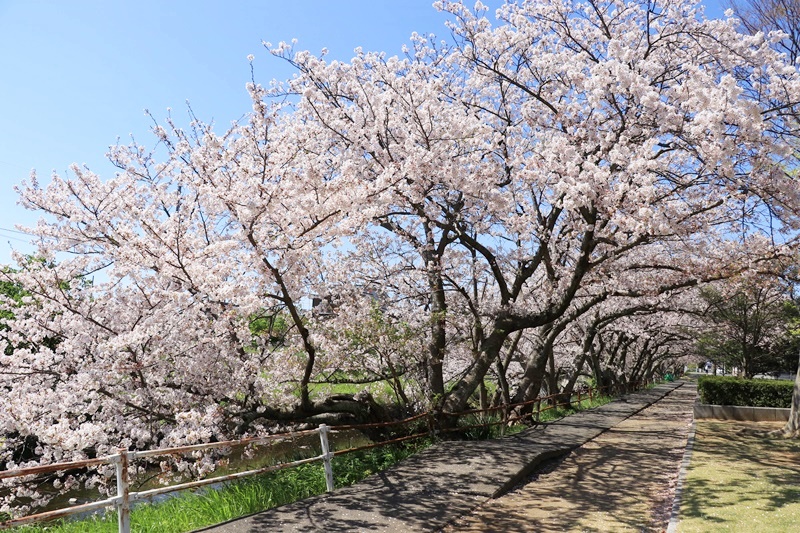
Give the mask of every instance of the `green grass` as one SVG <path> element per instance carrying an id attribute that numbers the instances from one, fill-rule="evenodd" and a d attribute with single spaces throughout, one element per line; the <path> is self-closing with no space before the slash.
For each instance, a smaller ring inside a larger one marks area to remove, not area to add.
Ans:
<path id="1" fill-rule="evenodd" d="M 470 440 L 481 440 L 513 435 L 527 429 L 529 425 L 521 423 L 516 423 L 504 429 L 502 425 L 498 423 L 502 419 L 499 414 L 489 413 L 478 413 L 459 418 L 458 426 L 463 427 L 477 425 L 481 423 L 489 424 L 485 427 L 470 427 L 460 432 L 461 436 Z M 600 406 L 608 403 L 614 399 L 607 396 L 595 396 L 591 400 L 587 397 L 582 399 L 580 403 L 575 400 L 569 408 L 563 407 L 548 408 L 543 404 L 541 409 L 547 409 L 539 413 L 538 421 L 544 423 L 559 419 L 584 410 Z M 536 419 L 535 408 L 532 418 Z"/>
<path id="2" fill-rule="evenodd" d="M 602 406 L 614 400 L 613 397 L 605 396 L 594 396 L 591 400 L 587 397 L 583 398 L 580 403 L 573 401 L 570 407 L 561 407 L 547 408 L 543 403 L 542 407 L 543 411 L 539 415 L 538 422 L 548 422 L 559 419 L 584 410 Z M 577 399 L 577 396 L 572 397 Z"/>
<path id="3" fill-rule="evenodd" d="M 698 421 L 692 458 L 687 474 L 680 512 L 678 531 L 682 533 L 728 531 L 762 532 L 767 533 L 796 531 L 800 522 L 800 441 L 765 435 L 766 431 L 780 428 L 783 424 L 722 421 Z"/>
<path id="4" fill-rule="evenodd" d="M 376 400 L 390 402 L 399 401 L 391 384 L 388 380 L 383 380 L 367 383 L 313 383 L 309 384 L 309 392 L 313 398 L 321 400 L 334 395 L 355 395 L 364 390 L 370 393 Z"/>

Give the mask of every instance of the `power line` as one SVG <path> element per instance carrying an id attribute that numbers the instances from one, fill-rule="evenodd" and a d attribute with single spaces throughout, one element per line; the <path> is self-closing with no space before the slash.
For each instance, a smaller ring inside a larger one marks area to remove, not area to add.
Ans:
<path id="1" fill-rule="evenodd" d="M 28 244 L 30 243 L 30 241 L 20 238 L 9 235 L 7 235 L 3 234 L 0 230 L 0 237 L 4 238 L 5 239 L 9 239 L 21 242 Z"/>
<path id="2" fill-rule="evenodd" d="M 7 228 L 0 227 L 0 231 L 20 234 L 27 235 L 33 235 L 27 232 L 21 231 L 15 229 Z"/>
<path id="3" fill-rule="evenodd" d="M 8 233 L 13 233 L 13 234 L 29 236 L 33 236 L 32 234 L 14 229 L 0 227 L 0 237 L 5 239 L 9 239 L 29 244 L 31 241 L 12 235 L 8 235 Z"/>

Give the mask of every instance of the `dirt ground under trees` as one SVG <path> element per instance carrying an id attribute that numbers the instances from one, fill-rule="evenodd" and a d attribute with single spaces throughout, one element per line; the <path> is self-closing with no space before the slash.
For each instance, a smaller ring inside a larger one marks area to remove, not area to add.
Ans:
<path id="1" fill-rule="evenodd" d="M 444 533 L 526 531 L 545 532 L 558 531 L 583 532 L 664 531 L 669 521 L 676 484 L 692 420 L 692 408 L 696 394 L 696 386 L 684 386 L 602 434 L 559 461 L 541 468 L 516 489 L 502 497 L 489 501 L 444 529 Z"/>

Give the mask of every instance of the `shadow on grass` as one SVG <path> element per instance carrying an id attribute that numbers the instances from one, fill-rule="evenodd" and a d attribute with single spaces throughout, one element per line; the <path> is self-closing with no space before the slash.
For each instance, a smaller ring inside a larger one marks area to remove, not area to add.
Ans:
<path id="1" fill-rule="evenodd" d="M 800 500 L 800 442 L 768 434 L 764 425 L 741 422 L 703 422 L 698 424 L 692 461 L 685 484 L 681 513 L 681 519 L 699 519 L 711 523 L 722 523 L 736 520 L 737 513 L 743 513 L 746 508 L 752 513 L 772 513 Z"/>

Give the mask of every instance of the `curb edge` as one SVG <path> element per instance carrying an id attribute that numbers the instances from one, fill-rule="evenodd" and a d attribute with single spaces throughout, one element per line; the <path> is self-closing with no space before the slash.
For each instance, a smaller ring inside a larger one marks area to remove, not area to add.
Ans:
<path id="1" fill-rule="evenodd" d="M 693 417 L 688 436 L 686 448 L 683 456 L 676 486 L 670 518 L 666 533 L 677 533 L 677 529 L 680 518 L 679 516 L 683 493 L 684 485 L 692 455 L 694 445 L 696 429 L 696 421 Z"/>

